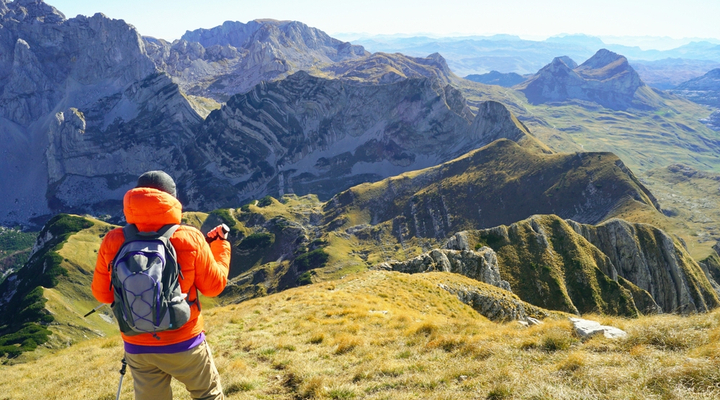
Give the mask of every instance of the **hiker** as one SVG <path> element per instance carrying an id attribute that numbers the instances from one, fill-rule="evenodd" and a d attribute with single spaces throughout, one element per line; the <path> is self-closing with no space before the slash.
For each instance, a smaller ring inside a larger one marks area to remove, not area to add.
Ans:
<path id="1" fill-rule="evenodd" d="M 126 233 L 131 236 L 163 231 L 176 228 L 169 241 L 177 256 L 179 290 L 183 293 L 176 297 L 185 309 L 190 309 L 182 319 L 188 321 L 178 327 L 170 325 L 170 329 L 154 332 L 141 333 L 130 331 L 122 318 L 118 318 L 124 343 L 125 357 L 134 381 L 135 398 L 139 400 L 150 399 L 157 400 L 172 399 L 171 378 L 175 378 L 186 386 L 193 399 L 224 399 L 219 375 L 205 337 L 198 295 L 198 291 L 207 296 L 217 296 L 226 286 L 230 260 L 231 248 L 222 225 L 215 228 L 205 236 L 196 228 L 181 224 L 182 206 L 177 198 L 175 181 L 164 171 L 149 171 L 139 177 L 136 187 L 128 191 L 124 197 L 124 212 L 128 227 L 112 229 L 104 238 L 99 250 L 92 285 L 92 292 L 96 299 L 103 303 L 112 303 L 116 317 L 124 315 L 117 308 L 113 284 L 113 263 L 119 264 L 114 260 L 121 247 L 125 248 Z"/>

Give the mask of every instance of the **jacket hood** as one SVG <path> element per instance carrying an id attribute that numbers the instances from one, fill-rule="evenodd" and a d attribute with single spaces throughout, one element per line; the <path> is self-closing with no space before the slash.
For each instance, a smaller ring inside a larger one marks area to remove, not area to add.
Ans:
<path id="1" fill-rule="evenodd" d="M 167 193 L 157 189 L 145 187 L 140 187 L 129 190 L 125 195 L 123 202 L 126 221 L 130 224 L 135 224 L 140 231 L 155 231 L 164 225 L 171 224 L 180 224 L 182 217 L 182 205 L 176 198 Z"/>

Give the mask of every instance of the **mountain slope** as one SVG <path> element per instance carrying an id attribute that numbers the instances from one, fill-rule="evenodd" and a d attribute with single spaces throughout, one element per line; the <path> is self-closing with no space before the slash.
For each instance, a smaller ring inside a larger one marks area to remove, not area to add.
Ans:
<path id="1" fill-rule="evenodd" d="M 613 154 L 544 154 L 527 150 L 509 140 L 500 140 L 450 162 L 434 167 L 405 174 L 378 182 L 360 185 L 336 195 L 327 205 L 328 222 L 340 218 L 332 224 L 347 227 L 344 215 L 353 214 L 359 217 L 349 219 L 355 224 L 392 222 L 393 231 L 401 241 L 406 237 L 446 238 L 454 232 L 475 227 L 490 227 L 514 222 L 539 213 L 555 214 L 584 223 L 596 223 L 613 216 L 615 212 L 626 204 L 636 208 L 656 210 L 655 199 Z"/>
<path id="2" fill-rule="evenodd" d="M 438 273 L 409 275 L 383 272 L 370 272 L 347 277 L 338 281 L 312 285 L 225 307 L 205 310 L 207 339 L 211 346 L 227 398 L 393 398 L 462 399 L 470 394 L 480 398 L 548 398 L 567 400 L 582 398 L 647 399 L 676 396 L 686 399 L 706 399 L 715 397 L 717 343 L 714 337 L 720 325 L 718 312 L 682 316 L 662 315 L 633 319 L 591 315 L 586 318 L 627 331 L 627 338 L 609 339 L 599 336 L 579 341 L 570 322 L 563 317 L 545 318 L 542 324 L 528 328 L 516 323 L 493 324 L 439 286 L 474 286 L 467 278 Z M 91 340 L 26 364 L 0 365 L 0 390 L 5 397 L 16 399 L 54 398 L 60 400 L 115 398 L 123 350 L 119 336 Z M 133 388 L 128 374 L 122 387 L 121 398 L 133 398 Z M 173 381 L 175 397 L 184 397 L 187 389 Z"/>
<path id="3" fill-rule="evenodd" d="M 435 53 L 423 58 L 410 57 L 400 54 L 375 53 L 365 57 L 339 62 L 320 68 L 323 74 L 336 79 L 344 79 L 358 82 L 388 84 L 411 78 L 434 78 L 446 85 L 458 79 L 450 70 L 444 58 L 440 54 Z"/>
<path id="4" fill-rule="evenodd" d="M 50 349 L 64 348 L 75 342 L 106 335 L 114 329 L 113 321 L 94 316 L 87 320 L 80 317 L 94 307 L 95 302 L 89 290 L 97 251 L 102 237 L 111 227 L 103 222 L 62 214 L 51 219 L 41 232 L 26 265 L 10 275 L 0 286 L 0 352 L 14 358 L 25 352 L 32 352 L 30 358 L 46 353 Z"/>
<path id="5" fill-rule="evenodd" d="M 191 189 L 189 207 L 230 207 L 264 195 L 277 193 L 316 194 L 322 199 L 327 199 L 339 191 L 361 182 L 374 181 L 407 171 L 431 166 L 447 161 L 502 137 L 507 137 L 543 151 L 550 151 L 539 142 L 500 104 L 490 103 L 474 117 L 456 90 L 434 79 L 409 79 L 386 85 L 370 85 L 317 78 L 301 71 L 281 81 L 258 85 L 250 92 L 234 96 L 221 110 L 213 112 L 207 119 L 197 137 L 196 146 L 185 151 L 194 163 L 189 164 L 188 177 L 182 179 Z"/>
<path id="6" fill-rule="evenodd" d="M 583 224 L 547 215 L 533 217 L 510 225 L 458 233 L 445 246 L 450 249 L 465 250 L 488 246 L 496 252 L 501 277 L 509 282 L 511 290 L 522 299 L 541 307 L 575 313 L 595 312 L 630 315 L 662 312 L 689 313 L 707 311 L 720 305 L 717 280 L 710 274 L 704 273 L 700 265 L 691 258 L 681 243 L 657 228 L 644 224 L 634 224 L 618 219 L 613 219 L 597 225 Z"/>

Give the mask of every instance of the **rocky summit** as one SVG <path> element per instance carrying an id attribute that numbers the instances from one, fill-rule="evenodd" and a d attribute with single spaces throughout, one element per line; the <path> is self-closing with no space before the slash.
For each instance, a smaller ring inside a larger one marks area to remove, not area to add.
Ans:
<path id="1" fill-rule="evenodd" d="M 213 29 L 201 29 L 186 32 L 179 41 L 170 43 L 152 38 L 145 38 L 147 51 L 159 70 L 167 71 L 186 93 L 211 98 L 224 103 L 232 95 L 244 92 L 263 81 L 279 79 L 300 70 L 305 70 L 320 64 L 328 64 L 369 55 L 362 47 L 332 38 L 322 31 L 297 21 L 280 21 L 265 19 L 245 23 L 229 21 Z"/>
<path id="2" fill-rule="evenodd" d="M 533 77 L 515 87 L 526 95 L 529 102 L 534 104 L 563 102 L 572 100 L 579 101 L 593 102 L 610 109 L 622 110 L 632 107 L 648 107 L 635 99 L 637 90 L 645 86 L 638 75 L 629 64 L 626 58 L 608 50 L 602 49 L 578 67 L 569 57 L 557 57 L 551 63 L 544 67 Z"/>

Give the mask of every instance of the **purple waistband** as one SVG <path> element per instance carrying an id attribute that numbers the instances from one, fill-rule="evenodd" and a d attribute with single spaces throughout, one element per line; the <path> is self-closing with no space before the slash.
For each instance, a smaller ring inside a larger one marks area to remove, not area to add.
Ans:
<path id="1" fill-rule="evenodd" d="M 201 344 L 206 339 L 203 331 L 198 336 L 182 342 L 169 345 L 152 346 L 138 345 L 124 342 L 124 347 L 126 353 L 133 354 L 171 354 L 183 352 L 194 348 Z"/>

